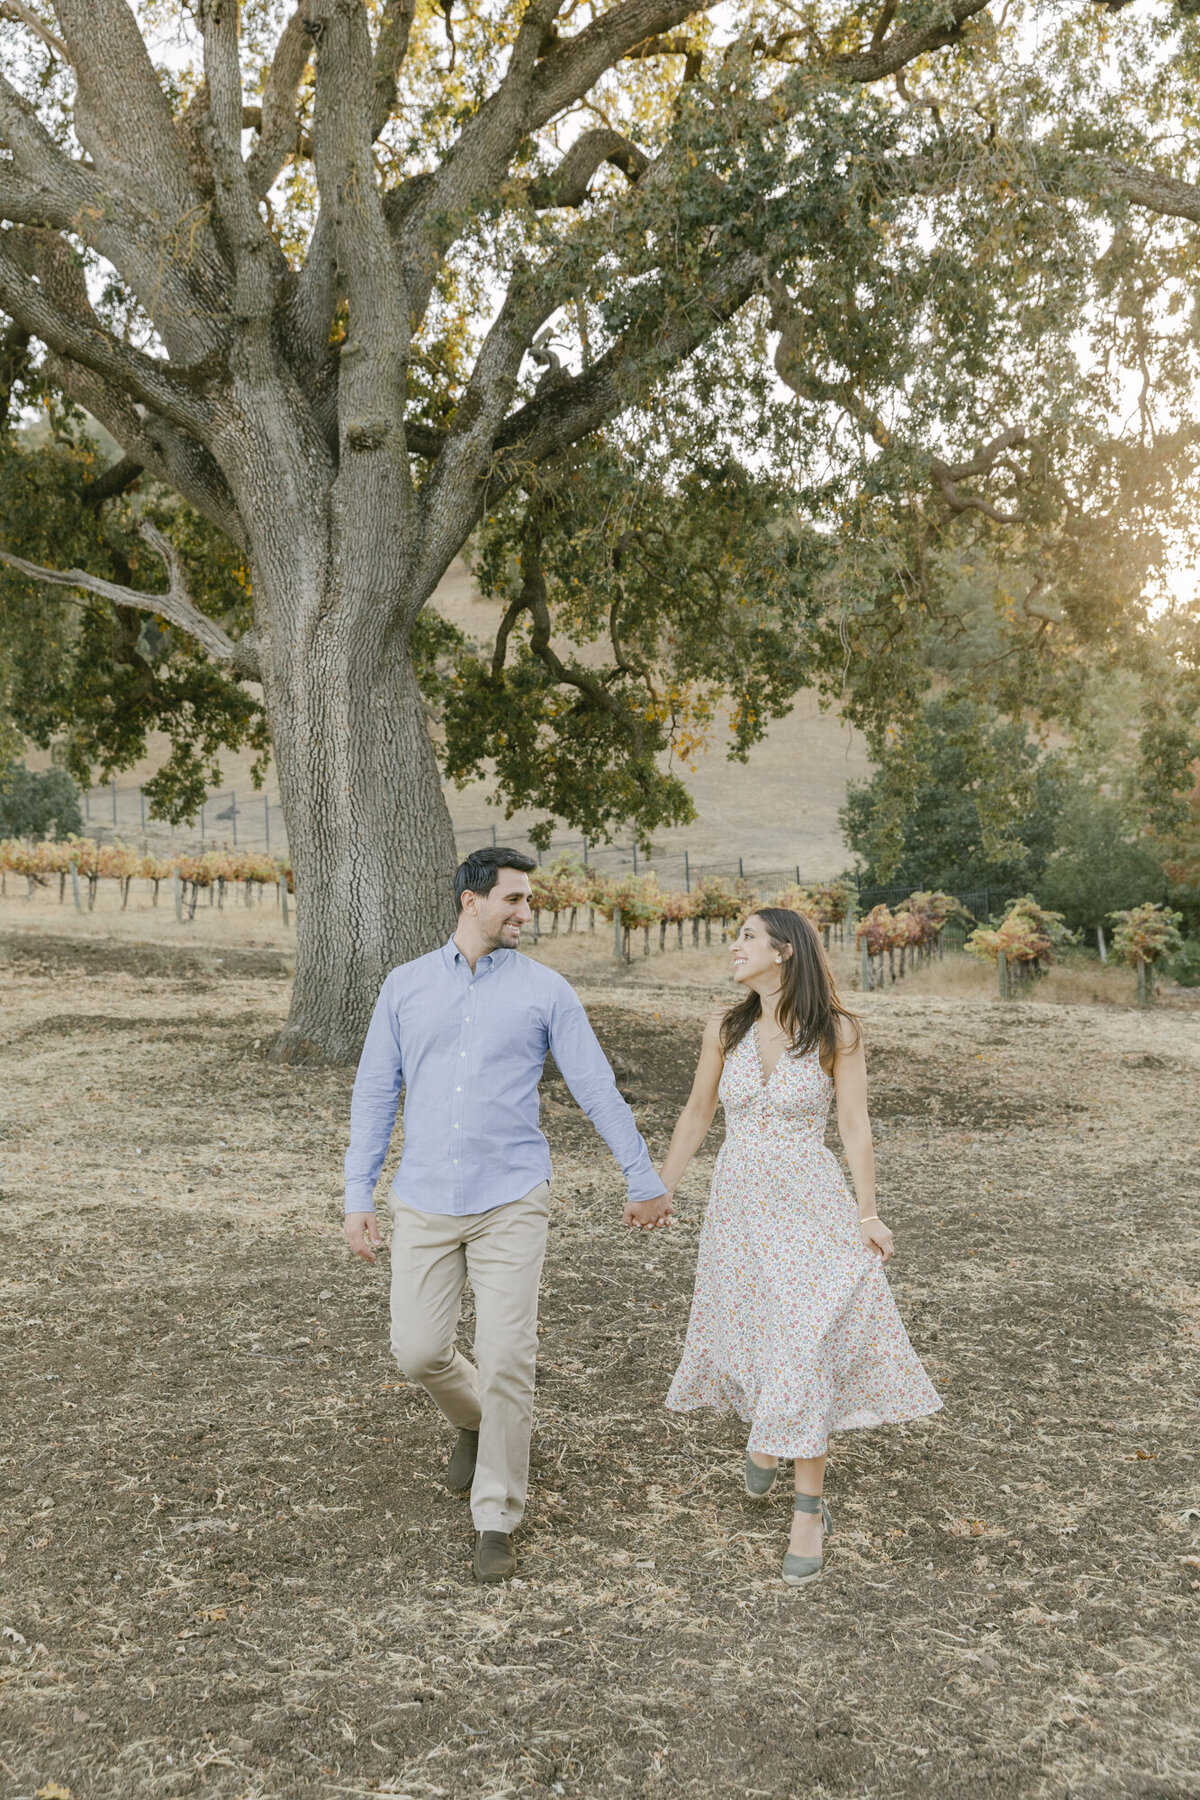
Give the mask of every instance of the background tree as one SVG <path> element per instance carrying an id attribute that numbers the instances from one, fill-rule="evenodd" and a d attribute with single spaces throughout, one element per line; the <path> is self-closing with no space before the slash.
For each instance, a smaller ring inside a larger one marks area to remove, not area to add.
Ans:
<path id="1" fill-rule="evenodd" d="M 1107 929 L 1106 920 L 1111 913 L 1163 899 L 1167 885 L 1160 856 L 1155 853 L 1155 844 L 1133 829 L 1119 800 L 1077 781 L 1066 792 L 1056 832 L 1056 845 L 1037 883 L 1037 896 L 1044 904 L 1063 913 L 1072 929 Z"/>
<path id="2" fill-rule="evenodd" d="M 83 822 L 78 790 L 65 769 L 53 768 L 40 774 L 29 771 L 23 763 L 14 762 L 0 772 L 0 837 L 61 838 L 82 832 Z"/>
<path id="3" fill-rule="evenodd" d="M 602 431 L 611 457 L 698 431 L 711 467 L 775 465 L 826 548 L 811 564 L 810 647 L 822 681 L 875 736 L 917 729 L 946 566 L 976 542 L 1005 564 L 1009 596 L 1004 684 L 1024 705 L 1057 703 L 1079 651 L 1113 633 L 1162 552 L 1163 520 L 1182 528 L 1193 437 L 1177 403 L 1194 378 L 1194 340 L 1169 311 L 1188 297 L 1189 247 L 1172 223 L 1200 218 L 1187 133 L 1197 57 L 1195 21 L 1165 6 L 1131 22 L 1105 8 L 1068 9 L 1025 57 L 1034 11 L 975 0 L 739 5 L 718 15 L 682 0 L 425 9 L 408 0 L 236 4 L 56 0 L 46 13 L 22 0 L 1 23 L 0 306 L 34 349 L 41 378 L 103 424 L 131 459 L 229 539 L 251 577 L 253 626 L 220 625 L 191 592 L 188 566 L 150 518 L 140 525 L 164 572 L 104 586 L 98 597 L 191 634 L 213 662 L 262 686 L 301 901 L 296 983 L 282 1053 L 353 1056 L 383 969 L 447 929 L 453 841 L 414 665 L 416 623 L 439 578 L 478 524 L 512 500 L 558 583 L 548 539 L 571 509 L 547 502 L 544 474 Z M 738 402 L 771 348 L 793 395 L 786 454 Z M 156 71 L 140 26 L 195 20 L 195 61 Z M 578 659 L 545 660 L 537 616 L 526 607 L 529 654 L 579 714 Z M 1146 373 L 1133 429 L 1114 432 L 1111 414 L 1124 369 Z M 630 715 L 638 677 L 620 669 L 601 684 Z M 766 615 L 783 617 L 792 576 L 782 570 Z M 1121 30 L 1120 81 L 1112 81 L 1111 33 Z"/>
<path id="4" fill-rule="evenodd" d="M 915 787 L 906 758 L 896 768 L 887 758 L 869 782 L 854 786 L 839 817 L 847 843 L 861 860 L 861 879 L 870 886 L 886 880 L 912 889 L 927 888 L 957 892 L 993 888 L 998 899 L 1037 888 L 1058 839 L 1059 822 L 1070 781 L 1061 758 L 1045 758 L 1023 722 L 984 716 L 975 702 L 935 700 L 924 708 Z M 902 847 L 897 860 L 893 844 L 897 823 Z"/>

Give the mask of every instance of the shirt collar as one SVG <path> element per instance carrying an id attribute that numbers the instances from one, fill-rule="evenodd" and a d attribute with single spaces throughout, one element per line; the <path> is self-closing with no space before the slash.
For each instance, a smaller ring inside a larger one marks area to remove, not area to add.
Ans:
<path id="1" fill-rule="evenodd" d="M 461 967 L 470 974 L 469 964 L 458 947 L 452 934 L 443 948 L 443 954 L 447 967 L 454 969 Z M 475 971 L 476 978 L 498 965 L 508 957 L 510 951 L 502 947 L 495 951 L 484 955 L 478 960 Z"/>

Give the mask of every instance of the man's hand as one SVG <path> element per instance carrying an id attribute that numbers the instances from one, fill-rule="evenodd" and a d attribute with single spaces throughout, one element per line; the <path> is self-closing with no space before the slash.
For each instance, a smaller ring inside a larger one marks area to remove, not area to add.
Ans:
<path id="1" fill-rule="evenodd" d="M 672 1216 L 673 1193 L 666 1194 L 638 1203 L 626 1202 L 623 1212 L 623 1223 L 628 1226 L 648 1230 L 669 1226 Z"/>
<path id="2" fill-rule="evenodd" d="M 350 1251 L 359 1258 L 371 1263 L 375 1262 L 375 1248 L 381 1246 L 382 1241 L 378 1228 L 376 1214 L 372 1212 L 347 1212 L 344 1222 L 345 1238 Z"/>

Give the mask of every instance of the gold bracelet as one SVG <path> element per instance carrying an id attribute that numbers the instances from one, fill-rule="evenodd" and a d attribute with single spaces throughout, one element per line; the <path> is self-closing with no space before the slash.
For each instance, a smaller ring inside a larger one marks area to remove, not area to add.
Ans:
<path id="1" fill-rule="evenodd" d="M 861 1224 L 868 1222 L 882 1222 L 878 1214 L 867 1215 L 860 1217 L 858 1222 Z"/>

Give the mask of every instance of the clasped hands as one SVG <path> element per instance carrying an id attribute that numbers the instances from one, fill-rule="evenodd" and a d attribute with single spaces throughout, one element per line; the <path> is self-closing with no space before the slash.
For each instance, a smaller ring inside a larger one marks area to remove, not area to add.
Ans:
<path id="1" fill-rule="evenodd" d="M 673 1192 L 669 1192 L 637 1204 L 627 1200 L 624 1207 L 622 1218 L 625 1226 L 648 1230 L 669 1226 L 673 1215 Z"/>

